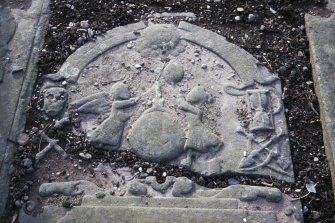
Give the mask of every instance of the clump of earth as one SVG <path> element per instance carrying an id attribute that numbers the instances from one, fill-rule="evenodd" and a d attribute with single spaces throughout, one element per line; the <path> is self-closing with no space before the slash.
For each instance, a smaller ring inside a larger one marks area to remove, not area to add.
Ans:
<path id="1" fill-rule="evenodd" d="M 39 75 L 28 112 L 28 118 L 24 136 L 15 158 L 15 168 L 12 180 L 11 191 L 13 211 L 26 202 L 35 199 L 39 207 L 48 204 L 54 204 L 66 206 L 79 205 L 81 196 L 69 199 L 59 196 L 37 200 L 39 185 L 44 182 L 65 181 L 85 179 L 103 187 L 112 181 L 117 187 L 109 188 L 111 194 L 116 193 L 122 194 L 124 182 L 134 177 L 143 178 L 147 176 L 156 176 L 159 181 L 164 181 L 166 176 L 186 177 L 200 185 L 212 188 L 226 187 L 233 183 L 274 187 L 295 198 L 301 198 L 304 209 L 305 222 L 332 222 L 335 211 L 330 172 L 324 149 L 318 104 L 313 85 L 308 45 L 304 24 L 304 14 L 309 13 L 327 17 L 330 13 L 325 7 L 323 1 L 296 1 L 292 2 L 283 0 L 251 1 L 210 1 L 191 0 L 175 1 L 146 0 L 130 1 L 110 1 L 68 0 L 64 1 L 50 0 L 51 15 L 43 51 L 38 65 Z M 185 20 L 196 25 L 206 28 L 226 37 L 229 41 L 245 49 L 267 67 L 270 71 L 279 75 L 283 88 L 283 99 L 285 104 L 296 184 L 290 184 L 270 178 L 262 178 L 238 176 L 204 177 L 179 167 L 158 163 L 145 162 L 130 152 L 109 152 L 96 150 L 88 141 L 84 135 L 73 135 L 69 129 L 59 130 L 53 129 L 54 120 L 45 118 L 42 110 L 42 99 L 41 88 L 44 75 L 56 72 L 67 58 L 82 45 L 93 40 L 98 36 L 113 28 L 142 20 L 157 23 L 176 23 L 181 20 Z M 65 160 L 52 151 L 46 155 L 37 169 L 33 163 L 35 155 L 48 145 L 40 141 L 39 130 L 43 130 L 50 138 L 59 140 L 58 144 L 71 156 Z M 165 12 L 192 12 L 196 17 L 160 17 L 154 14 Z M 108 170 L 103 169 L 101 163 L 127 174 L 129 179 L 117 178 L 122 173 L 115 173 L 111 179 L 107 177 Z M 305 185 L 312 182 L 316 185 L 316 193 L 309 193 Z"/>

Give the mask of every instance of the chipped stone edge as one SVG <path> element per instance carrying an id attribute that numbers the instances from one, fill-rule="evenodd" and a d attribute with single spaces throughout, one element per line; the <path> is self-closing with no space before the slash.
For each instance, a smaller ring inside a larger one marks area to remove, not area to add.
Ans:
<path id="1" fill-rule="evenodd" d="M 18 98 L 17 106 L 13 120 L 12 126 L 9 135 L 9 139 L 16 139 L 23 130 L 25 126 L 26 120 L 26 111 L 30 101 L 31 96 L 33 92 L 33 87 L 36 80 L 37 74 L 37 67 L 36 65 L 39 59 L 39 53 L 42 48 L 44 38 L 49 18 L 49 0 L 37 0 L 41 3 L 36 5 L 41 9 L 31 8 L 27 11 L 34 10 L 38 10 L 39 14 L 36 25 L 35 33 L 33 41 L 30 46 L 31 51 L 28 59 L 27 64 L 26 74 L 22 84 L 20 94 Z M 0 174 L 1 178 L 0 183 L 0 192 L 2 201 L 0 203 L 0 218 L 4 215 L 8 200 L 9 188 L 10 180 L 11 176 L 8 174 L 11 163 L 14 157 L 14 153 L 16 150 L 16 144 L 8 143 L 5 149 L 4 160 L 1 166 L 1 170 Z"/>
<path id="2" fill-rule="evenodd" d="M 322 67 L 327 65 L 323 64 L 322 58 L 319 58 L 317 44 L 321 38 L 322 39 L 325 34 L 322 32 L 318 32 L 321 26 L 325 26 L 328 24 L 334 23 L 335 19 L 335 15 L 334 13 L 328 18 L 324 18 L 307 14 L 305 15 L 306 33 L 309 41 L 310 57 L 310 61 L 312 65 L 312 70 L 315 89 L 318 98 L 320 109 L 323 133 L 323 137 L 324 141 L 325 149 L 329 164 L 331 172 L 332 182 L 333 189 L 335 194 L 335 118 L 331 111 L 335 103 L 335 101 L 329 101 L 330 97 L 327 95 L 331 94 L 335 94 L 335 92 L 329 92 L 334 84 L 331 79 L 335 80 L 335 70 L 332 71 L 332 73 L 325 73 Z M 335 58 L 333 58 L 325 62 L 332 63 L 335 69 Z M 335 46 L 334 42 L 329 42 L 329 45 Z M 335 29 L 335 25 L 333 25 L 333 29 Z M 333 2 L 334 6 L 335 4 L 334 0 Z M 329 29 L 332 27 L 326 27 Z"/>

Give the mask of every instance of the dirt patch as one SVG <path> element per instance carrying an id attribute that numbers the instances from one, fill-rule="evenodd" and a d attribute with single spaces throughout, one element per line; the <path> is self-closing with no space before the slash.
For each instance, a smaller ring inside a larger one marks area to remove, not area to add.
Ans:
<path id="1" fill-rule="evenodd" d="M 28 113 L 26 133 L 30 135 L 30 142 L 21 148 L 17 153 L 15 164 L 16 168 L 13 178 L 11 189 L 13 207 L 15 211 L 15 201 L 24 200 L 24 196 L 33 196 L 37 192 L 36 188 L 43 182 L 76 179 L 70 177 L 66 177 L 68 172 L 78 173 L 74 176 L 92 175 L 93 168 L 101 162 L 107 163 L 115 168 L 122 167 L 130 167 L 140 177 L 152 175 L 163 181 L 165 175 L 180 176 L 186 176 L 202 186 L 211 187 L 228 187 L 228 178 L 236 178 L 241 184 L 277 187 L 283 192 L 295 198 L 302 197 L 305 222 L 334 222 L 335 207 L 330 172 L 323 144 L 318 104 L 314 89 L 310 64 L 308 44 L 304 26 L 304 13 L 310 13 L 328 16 L 329 12 L 324 6 L 323 1 L 290 1 L 282 0 L 240 1 L 212 1 L 188 0 L 178 1 L 144 0 L 130 1 L 50 0 L 51 16 L 43 52 L 39 64 L 39 75 Z M 193 12 L 197 18 L 173 17 L 156 19 L 156 22 L 176 22 L 182 19 L 225 36 L 229 41 L 243 48 L 249 52 L 273 72 L 278 74 L 282 81 L 284 102 L 285 104 L 296 184 L 289 184 L 269 178 L 254 178 L 243 176 L 228 176 L 212 178 L 206 178 L 174 166 L 145 162 L 129 152 L 115 153 L 109 153 L 94 150 L 84 137 L 71 135 L 68 130 L 58 131 L 52 129 L 53 120 L 46 120 L 40 110 L 42 99 L 40 93 L 43 75 L 57 71 L 69 55 L 87 41 L 93 41 L 95 37 L 115 27 L 152 18 L 152 14 L 163 12 Z M 22 159 L 32 158 L 45 145 L 40 145 L 38 134 L 31 131 L 33 127 L 45 130 L 49 137 L 60 139 L 59 143 L 72 157 L 71 162 L 59 165 L 54 164 L 62 162 L 60 156 L 56 155 L 43 161 L 44 168 L 40 165 L 33 174 L 27 174 L 22 165 Z M 80 22 L 87 20 L 95 36 L 78 39 L 86 33 L 80 28 Z M 94 157 L 89 161 L 84 161 L 77 155 L 81 152 L 88 152 Z M 308 193 L 305 185 L 312 181 L 316 186 L 316 193 Z M 81 169 L 74 165 L 80 162 Z M 242 12 L 236 8 L 243 8 Z"/>

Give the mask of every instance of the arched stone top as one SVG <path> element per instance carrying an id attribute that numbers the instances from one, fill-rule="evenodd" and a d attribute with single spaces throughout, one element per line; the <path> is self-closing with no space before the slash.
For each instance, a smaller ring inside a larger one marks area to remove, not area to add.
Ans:
<path id="1" fill-rule="evenodd" d="M 161 25 L 169 31 L 178 33 L 175 36 L 171 35 L 171 44 L 178 44 L 177 38 L 192 42 L 202 47 L 206 48 L 215 53 L 223 59 L 236 71 L 237 75 L 241 78 L 242 82 L 241 86 L 235 86 L 240 89 L 249 86 L 250 86 L 255 82 L 262 84 L 269 84 L 279 79 L 278 77 L 272 74 L 250 54 L 241 48 L 227 41 L 225 37 L 219 35 L 213 32 L 191 24 L 182 21 L 176 29 L 171 29 L 171 26 Z M 69 57 L 57 73 L 48 75 L 52 78 L 60 79 L 64 78 L 71 82 L 75 82 L 83 68 L 93 60 L 107 51 L 115 47 L 128 42 L 141 38 L 141 32 L 147 29 L 149 27 L 142 22 L 116 28 L 107 32 L 104 36 L 99 38 L 96 42 L 89 43 L 81 47 Z M 158 34 L 166 35 L 166 32 L 159 32 Z M 150 30 L 151 31 L 146 32 L 150 34 L 154 32 Z M 142 48 L 147 46 L 142 43 Z M 154 56 L 149 53 L 148 56 Z"/>
<path id="2" fill-rule="evenodd" d="M 49 117 L 56 118 L 62 115 L 61 119 L 56 122 L 57 129 L 69 122 L 72 113 L 80 116 L 80 123 L 73 131 L 86 133 L 87 138 L 96 149 L 115 151 L 129 150 L 145 160 L 152 162 L 164 162 L 184 167 L 194 172 L 207 176 L 214 176 L 229 173 L 269 176 L 294 183 L 294 177 L 289 146 L 279 78 L 272 74 L 249 53 L 217 34 L 186 22 L 180 22 L 178 26 L 171 24 L 146 24 L 140 22 L 111 30 L 102 37 L 81 47 L 69 57 L 57 73 L 47 75 L 43 89 L 44 103 L 43 110 Z"/>

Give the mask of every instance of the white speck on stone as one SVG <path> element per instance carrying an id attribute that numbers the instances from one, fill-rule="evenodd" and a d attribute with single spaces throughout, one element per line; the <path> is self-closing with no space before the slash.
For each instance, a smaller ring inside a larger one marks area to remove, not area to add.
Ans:
<path id="1" fill-rule="evenodd" d="M 237 21 L 240 21 L 241 19 L 241 17 L 240 16 L 236 16 L 233 18 Z"/>
<path id="2" fill-rule="evenodd" d="M 247 219 L 245 218 L 243 218 L 243 222 L 247 222 Z"/>
<path id="3" fill-rule="evenodd" d="M 139 64 L 135 64 L 135 68 L 138 69 L 140 69 L 142 66 Z"/>
<path id="4" fill-rule="evenodd" d="M 165 172 L 163 172 L 162 176 L 165 177 L 167 176 L 167 173 Z"/>
<path id="5" fill-rule="evenodd" d="M 260 30 L 264 30 L 265 28 L 264 24 L 263 26 L 262 24 L 260 27 Z"/>
<path id="6" fill-rule="evenodd" d="M 309 85 L 313 84 L 313 82 L 311 81 L 307 81 L 306 84 Z"/>
<path id="7" fill-rule="evenodd" d="M 67 84 L 66 80 L 65 82 L 64 80 L 62 83 L 63 86 L 66 86 Z"/>
<path id="8" fill-rule="evenodd" d="M 246 157 L 247 157 L 247 151 L 243 151 L 243 156 Z"/>
<path id="9" fill-rule="evenodd" d="M 98 82 L 96 82 L 95 81 L 94 86 L 98 87 L 96 86 L 99 86 Z"/>
<path id="10" fill-rule="evenodd" d="M 319 161 L 318 157 L 314 157 L 314 162 L 315 162 Z"/>
<path id="11" fill-rule="evenodd" d="M 239 12 L 243 12 L 244 10 L 244 8 L 240 7 L 238 7 L 237 10 Z"/>
<path id="12" fill-rule="evenodd" d="M 138 171 L 139 169 L 139 172 L 141 172 L 143 171 L 142 167 L 139 167 Z"/>
<path id="13" fill-rule="evenodd" d="M 261 48 L 261 45 L 257 45 L 256 48 L 259 49 Z"/>

